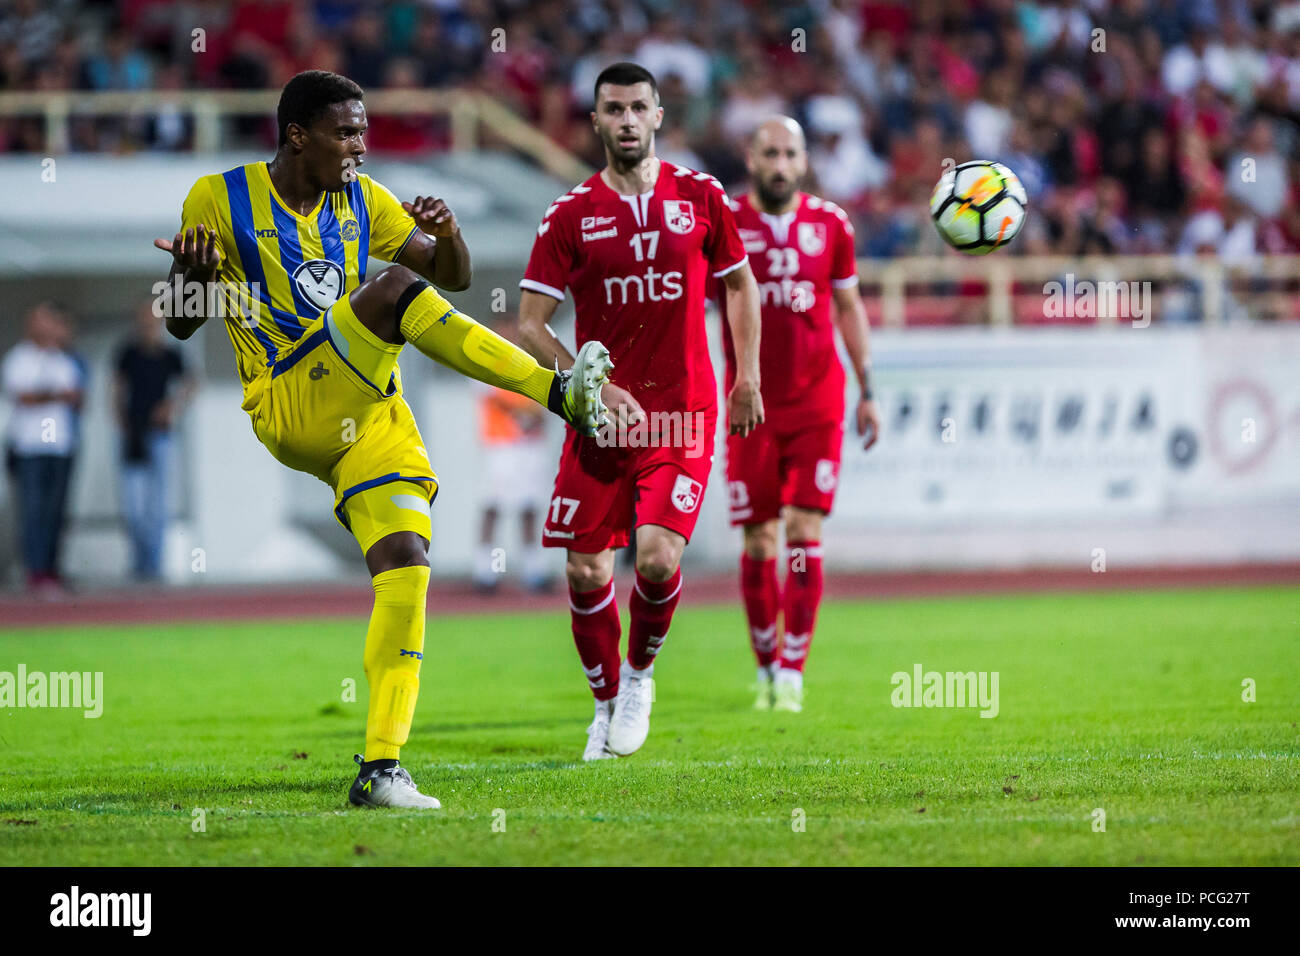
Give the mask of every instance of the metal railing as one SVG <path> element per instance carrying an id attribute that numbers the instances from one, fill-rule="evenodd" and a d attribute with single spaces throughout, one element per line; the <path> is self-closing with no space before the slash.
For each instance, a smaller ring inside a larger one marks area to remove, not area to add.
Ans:
<path id="1" fill-rule="evenodd" d="M 1021 257 L 996 253 L 982 257 L 958 255 L 859 260 L 864 295 L 879 311 L 879 319 L 887 328 L 916 324 L 916 317 L 934 324 L 986 323 L 994 326 L 1061 321 L 1115 325 L 1145 318 L 1160 322 L 1172 313 L 1188 313 L 1188 320 L 1215 324 L 1231 317 L 1267 319 L 1300 319 L 1300 256 L 1259 255 L 1238 266 L 1209 256 L 1148 255 L 1140 256 L 1043 256 Z M 1136 316 L 1135 301 L 1148 313 Z"/>
<path id="2" fill-rule="evenodd" d="M 194 151 L 213 152 L 223 148 L 225 120 L 235 117 L 274 117 L 280 94 L 274 90 L 240 91 L 170 91 L 150 90 L 135 92 L 0 92 L 0 119 L 32 115 L 43 117 L 46 148 L 53 156 L 67 152 L 72 141 L 71 123 L 77 117 L 106 117 L 143 118 L 176 109 L 194 118 Z M 456 90 L 397 89 L 369 91 L 364 99 L 370 116 L 448 117 L 452 150 L 474 150 L 489 138 L 530 156 L 540 166 L 563 180 L 574 182 L 590 177 L 592 169 L 494 98 L 479 92 Z"/>

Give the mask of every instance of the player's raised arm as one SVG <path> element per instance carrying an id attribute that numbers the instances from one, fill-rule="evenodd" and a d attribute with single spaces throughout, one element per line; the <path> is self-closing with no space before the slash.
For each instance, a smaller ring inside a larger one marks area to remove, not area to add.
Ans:
<path id="1" fill-rule="evenodd" d="M 760 387 L 759 355 L 760 333 L 760 317 L 759 292 L 750 266 L 747 262 L 723 275 L 726 299 L 726 310 L 736 354 L 737 370 L 735 382 L 727 400 L 729 429 L 731 434 L 747 435 L 765 419 Z"/>
<path id="2" fill-rule="evenodd" d="M 864 449 L 870 449 L 879 437 L 881 418 L 874 396 L 871 369 L 871 356 L 869 330 L 865 308 L 856 284 L 850 287 L 837 287 L 833 289 L 836 324 L 842 336 L 860 387 L 860 394 L 855 413 L 856 427 L 859 435 L 865 439 Z"/>
<path id="3" fill-rule="evenodd" d="M 216 231 L 209 229 L 203 222 L 198 225 L 177 233 L 172 240 L 158 238 L 154 240 L 155 247 L 172 255 L 173 261 L 168 280 L 169 286 L 179 274 L 186 286 L 193 282 L 205 286 L 215 279 L 220 268 L 221 256 L 216 243 Z M 207 320 L 206 305 L 209 297 L 205 294 L 202 298 L 201 314 L 195 316 L 171 315 L 165 320 L 168 333 L 181 340 L 189 339 Z"/>
<path id="4" fill-rule="evenodd" d="M 470 256 L 454 214 L 441 198 L 417 196 L 413 202 L 404 202 L 400 205 L 415 221 L 418 228 L 403 248 L 397 260 L 440 288 L 449 291 L 461 291 L 470 287 L 472 272 Z"/>

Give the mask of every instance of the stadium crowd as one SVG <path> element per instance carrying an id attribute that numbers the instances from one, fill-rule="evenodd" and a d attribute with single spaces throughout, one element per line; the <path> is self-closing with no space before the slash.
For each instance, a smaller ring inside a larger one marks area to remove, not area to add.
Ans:
<path id="1" fill-rule="evenodd" d="M 863 254 L 877 256 L 936 251 L 940 240 L 925 224 L 929 192 L 947 160 L 1000 159 L 1019 173 L 1037 210 L 1015 252 L 1214 252 L 1230 264 L 1263 252 L 1300 252 L 1300 2 L 1273 0 L 832 0 L 785 4 L 719 0 L 396 0 L 382 3 L 359 0 L 117 0 L 10 0 L 0 3 L 0 90 L 277 89 L 299 69 L 322 68 L 345 73 L 365 87 L 472 87 L 500 97 L 565 147 L 595 163 L 598 149 L 586 117 L 593 78 L 608 62 L 634 58 L 660 77 L 667 120 L 658 146 L 661 156 L 712 172 L 732 188 L 744 178 L 743 140 L 759 118 L 787 111 L 806 125 L 816 189 L 852 210 Z M 80 150 L 186 149 L 193 132 L 188 116 L 176 108 L 130 122 L 82 119 L 73 128 L 73 146 Z M 405 117 L 374 117 L 370 148 L 402 153 L 447 147 L 444 124 Z M 38 117 L 0 117 L 0 151 L 43 151 L 43 128 Z M 270 145 L 273 126 L 254 122 L 241 131 Z M 203 29 L 202 52 L 194 52 L 196 27 Z"/>

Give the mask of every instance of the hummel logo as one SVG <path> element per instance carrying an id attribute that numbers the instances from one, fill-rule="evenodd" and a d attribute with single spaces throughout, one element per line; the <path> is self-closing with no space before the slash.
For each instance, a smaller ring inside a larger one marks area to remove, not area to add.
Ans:
<path id="1" fill-rule="evenodd" d="M 754 647 L 759 651 L 766 652 L 773 650 L 776 644 L 776 625 L 774 624 L 766 628 L 751 628 L 751 636 Z"/>
<path id="2" fill-rule="evenodd" d="M 399 657 L 406 656 L 410 656 L 418 660 L 422 660 L 422 652 L 403 649 L 399 649 Z"/>
<path id="3" fill-rule="evenodd" d="M 797 635 L 793 634 L 786 634 L 782 646 L 782 656 L 786 659 L 793 661 L 804 659 L 808 653 L 808 645 L 812 634 Z"/>
<path id="4" fill-rule="evenodd" d="M 329 370 L 324 367 L 323 362 L 318 362 L 316 366 L 310 370 L 309 377 L 314 381 L 318 381 L 325 375 L 329 375 Z"/>

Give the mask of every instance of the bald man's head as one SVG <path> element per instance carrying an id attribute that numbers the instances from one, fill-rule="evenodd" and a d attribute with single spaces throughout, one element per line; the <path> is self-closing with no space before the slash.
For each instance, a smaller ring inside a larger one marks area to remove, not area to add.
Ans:
<path id="1" fill-rule="evenodd" d="M 784 142 L 792 138 L 802 147 L 805 145 L 804 133 L 799 123 L 789 116 L 774 116 L 758 125 L 751 136 L 750 148 L 759 148 L 768 141 Z"/>
<path id="2" fill-rule="evenodd" d="M 807 169 L 807 154 L 803 131 L 797 122 L 786 116 L 777 116 L 760 123 L 753 133 L 747 153 L 747 165 L 760 203 L 766 211 L 782 210 L 797 192 Z"/>

